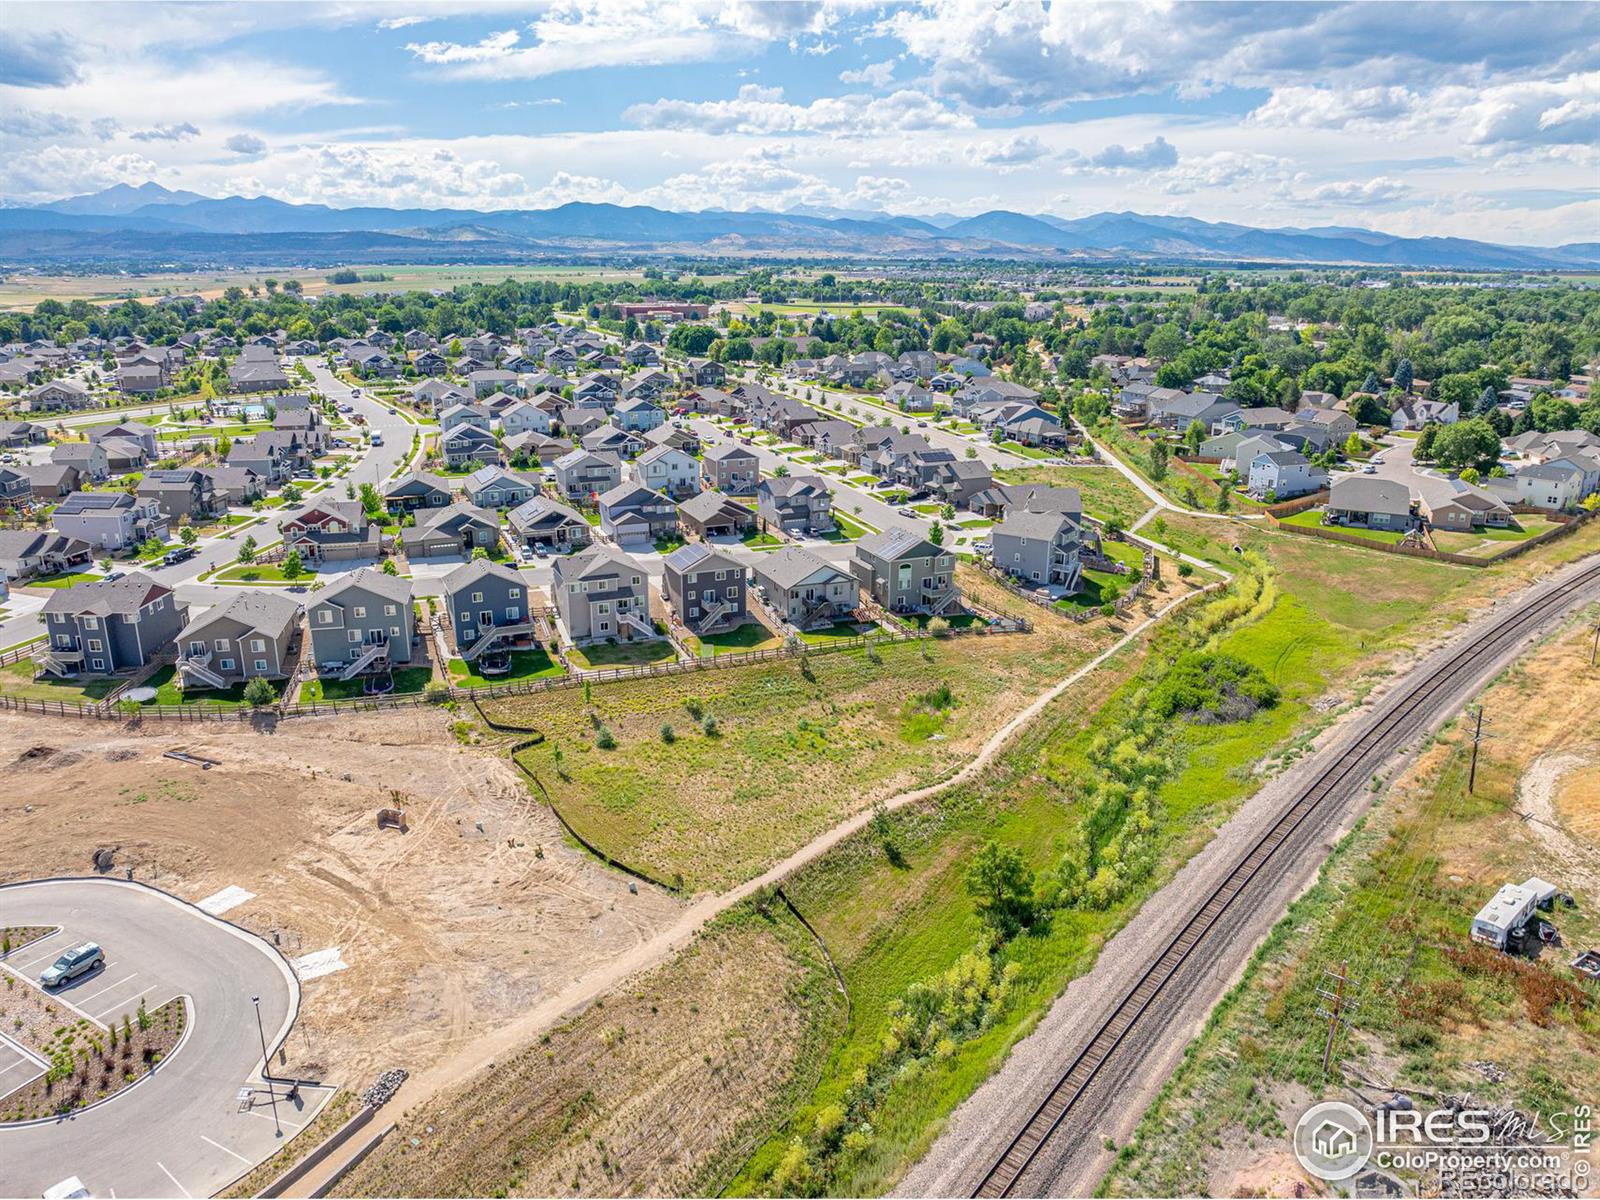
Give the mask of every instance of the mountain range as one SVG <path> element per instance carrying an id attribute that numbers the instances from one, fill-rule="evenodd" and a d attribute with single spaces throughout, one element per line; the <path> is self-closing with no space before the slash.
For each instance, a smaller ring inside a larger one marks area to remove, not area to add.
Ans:
<path id="1" fill-rule="evenodd" d="M 508 261 L 615 252 L 711 254 L 741 256 L 828 255 L 865 258 L 1020 258 L 1062 262 L 1347 264 L 1395 267 L 1530 270 L 1600 267 L 1600 242 L 1544 247 L 1504 245 L 1458 238 L 1409 238 L 1350 227 L 1268 228 L 1120 211 L 1073 219 L 998 210 L 967 218 L 940 216 L 929 219 L 832 209 L 675 212 L 645 206 L 575 203 L 539 210 L 414 209 L 293 204 L 266 196 L 211 198 L 150 183 L 125 185 L 34 207 L 0 207 L 0 262 L 19 264 L 95 259 L 138 261 L 184 259 L 222 263 Z"/>

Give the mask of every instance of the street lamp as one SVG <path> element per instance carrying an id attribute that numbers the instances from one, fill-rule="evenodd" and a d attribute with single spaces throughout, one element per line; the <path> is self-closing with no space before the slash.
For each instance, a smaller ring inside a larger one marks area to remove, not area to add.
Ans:
<path id="1" fill-rule="evenodd" d="M 260 1009 L 260 996 L 253 996 L 252 1001 L 255 1007 L 255 1011 L 262 1050 L 262 1074 L 267 1083 L 267 1088 L 271 1102 L 277 1136 L 282 1137 L 282 1131 L 276 1106 L 276 1096 L 275 1089 L 268 1071 L 269 1061 Z"/>

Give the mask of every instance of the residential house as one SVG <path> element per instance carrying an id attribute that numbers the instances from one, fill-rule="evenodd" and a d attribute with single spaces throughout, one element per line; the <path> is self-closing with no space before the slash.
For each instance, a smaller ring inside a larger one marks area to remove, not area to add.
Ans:
<path id="1" fill-rule="evenodd" d="M 87 385 L 77 380 L 64 378 L 42 382 L 23 394 L 30 412 L 57 411 L 82 411 L 96 406 L 96 401 Z"/>
<path id="2" fill-rule="evenodd" d="M 1063 588 L 1069 593 L 1079 589 L 1082 579 L 1081 553 L 1084 539 L 1080 521 L 1062 512 L 1034 511 L 1018 507 L 990 530 L 992 560 L 995 567 L 1030 585 Z"/>
<path id="3" fill-rule="evenodd" d="M 71 493 L 58 504 L 52 515 L 55 528 L 62 533 L 83 539 L 98 550 L 116 551 L 131 548 L 151 539 L 166 541 L 170 524 L 155 500 L 118 491 L 106 492 L 79 492 Z"/>
<path id="4" fill-rule="evenodd" d="M 573 448 L 569 442 L 531 431 L 506 436 L 502 444 L 505 454 L 514 465 L 533 465 L 548 466 Z"/>
<path id="5" fill-rule="evenodd" d="M 441 432 L 446 433 L 463 426 L 473 426 L 486 433 L 492 432 L 492 417 L 490 411 L 484 406 L 473 403 L 460 403 L 443 410 L 438 416 Z"/>
<path id="6" fill-rule="evenodd" d="M 596 453 L 611 453 L 623 458 L 631 458 L 639 453 L 644 445 L 639 435 L 627 432 L 612 425 L 604 424 L 581 436 L 579 442 L 581 448 Z"/>
<path id="7" fill-rule="evenodd" d="M 954 579 L 955 563 L 953 553 L 912 530 L 892 528 L 859 540 L 853 545 L 850 568 L 864 591 L 886 610 L 898 613 L 945 614 L 959 607 L 961 596 Z"/>
<path id="8" fill-rule="evenodd" d="M 1404 482 L 1360 475 L 1341 475 L 1332 480 L 1325 508 L 1326 519 L 1329 523 L 1406 532 L 1414 527 L 1415 521 L 1410 490 Z"/>
<path id="9" fill-rule="evenodd" d="M 1584 495 L 1585 472 L 1580 466 L 1564 458 L 1554 458 L 1538 464 L 1520 467 L 1515 476 L 1518 502 L 1533 507 L 1554 511 L 1571 510 Z"/>
<path id="10" fill-rule="evenodd" d="M 1302 394 L 1302 403 L 1295 415 L 1298 423 L 1303 426 L 1307 425 L 1325 430 L 1329 436 L 1331 442 L 1344 443 L 1350 435 L 1358 431 L 1358 423 L 1348 413 L 1322 407 L 1308 408 L 1304 402 L 1304 394 Z"/>
<path id="11" fill-rule="evenodd" d="M 470 403 L 472 399 L 471 393 L 449 382 L 438 379 L 430 379 L 413 388 L 412 397 L 417 407 L 428 412 L 441 412 L 456 405 Z"/>
<path id="12" fill-rule="evenodd" d="M 683 545 L 666 556 L 663 565 L 663 590 L 667 604 L 691 633 L 702 636 L 737 628 L 748 620 L 746 573 L 744 567 L 725 552 L 699 542 Z"/>
<path id="13" fill-rule="evenodd" d="M 831 625 L 851 618 L 860 603 L 860 585 L 855 577 L 798 546 L 788 546 L 775 551 L 758 555 L 752 568 L 755 582 L 768 606 L 786 623 L 802 630 Z"/>
<path id="14" fill-rule="evenodd" d="M 699 437 L 690 429 L 673 424 L 664 424 L 648 431 L 643 436 L 644 446 L 669 446 L 692 456 L 700 454 L 701 444 Z"/>
<path id="15" fill-rule="evenodd" d="M 507 516 L 507 524 L 517 539 L 531 548 L 542 545 L 557 552 L 565 552 L 588 545 L 592 540 L 591 526 L 582 516 L 572 509 L 546 496 L 535 496 L 511 511 Z"/>
<path id="16" fill-rule="evenodd" d="M 770 526 L 788 533 L 803 534 L 819 534 L 835 529 L 831 493 L 818 476 L 801 475 L 778 478 L 773 476 L 760 481 L 757 488 L 757 510 L 760 520 Z"/>
<path id="17" fill-rule="evenodd" d="M 699 490 L 700 465 L 693 457 L 679 450 L 664 446 L 654 446 L 640 455 L 634 465 L 635 478 L 647 487 L 663 492 L 677 500 L 693 494 Z"/>
<path id="18" fill-rule="evenodd" d="M 1414 474 L 1412 483 L 1418 502 L 1418 513 L 1433 530 L 1467 532 L 1485 527 L 1505 528 L 1512 524 L 1512 515 L 1509 507 L 1503 500 L 1484 489 L 1462 480 L 1432 475 Z"/>
<path id="19" fill-rule="evenodd" d="M 283 482 L 309 464 L 309 458 L 298 438 L 292 433 L 277 431 L 264 431 L 253 436 L 234 440 L 229 449 L 226 459 L 228 465 L 252 470 L 270 487 Z"/>
<path id="20" fill-rule="evenodd" d="M 626 381 L 623 388 L 623 398 L 628 399 L 640 399 L 655 402 L 661 399 L 671 385 L 671 377 L 663 371 L 653 369 L 640 372 Z"/>
<path id="21" fill-rule="evenodd" d="M 1249 461 L 1244 471 L 1247 489 L 1250 495 L 1263 498 L 1270 497 L 1278 501 L 1286 500 L 1320 491 L 1328 485 L 1328 472 L 1324 468 L 1312 465 L 1301 452 L 1291 449 L 1257 452 Z"/>
<path id="22" fill-rule="evenodd" d="M 752 509 L 717 491 L 708 490 L 698 493 L 678 505 L 679 523 L 684 532 L 704 540 L 721 537 L 739 537 L 755 527 L 756 515 Z"/>
<path id="23" fill-rule="evenodd" d="M 724 441 L 705 451 L 700 466 L 702 481 L 705 486 L 732 495 L 749 495 L 755 492 L 760 481 L 759 458 L 753 451 L 736 443 Z"/>
<path id="24" fill-rule="evenodd" d="M 490 395 L 497 391 L 511 389 L 517 387 L 517 376 L 515 372 L 498 368 L 487 367 L 471 371 L 467 376 L 473 395 L 480 398 Z"/>
<path id="25" fill-rule="evenodd" d="M 203 523 L 214 518 L 226 508 L 226 503 L 217 497 L 214 482 L 207 472 L 192 468 L 146 471 L 135 490 L 135 495 L 142 499 L 153 499 L 171 523 L 176 524 L 184 517 L 195 523 Z"/>
<path id="26" fill-rule="evenodd" d="M 655 347 L 646 342 L 637 341 L 628 345 L 624 352 L 622 357 L 629 365 L 647 367 L 658 367 L 662 364 L 659 355 Z"/>
<path id="27" fill-rule="evenodd" d="M 246 346 L 228 369 L 229 391 L 235 393 L 248 393 L 286 390 L 290 385 L 290 381 L 272 349 L 264 347 Z"/>
<path id="28" fill-rule="evenodd" d="M 939 464 L 926 483 L 930 493 L 939 500 L 959 508 L 970 506 L 972 499 L 992 487 L 993 479 L 990 469 L 980 460 L 952 460 Z"/>
<path id="29" fill-rule="evenodd" d="M 607 426 L 608 415 L 603 408 L 595 406 L 563 406 L 558 413 L 558 420 L 561 427 L 568 435 L 582 439 L 590 434 Z"/>
<path id="30" fill-rule="evenodd" d="M 1419 400 L 1398 405 L 1391 413 L 1390 428 L 1397 431 L 1419 431 L 1427 424 L 1449 425 L 1459 421 L 1459 404 L 1425 400 Z"/>
<path id="31" fill-rule="evenodd" d="M 387 672 L 395 665 L 412 662 L 415 621 L 410 580 L 365 567 L 341 576 L 313 600 L 307 609 L 313 660 L 322 671 L 347 680 L 363 674 Z"/>
<path id="32" fill-rule="evenodd" d="M 0 466 L 0 506 L 11 507 L 30 503 L 33 497 L 31 480 L 23 471 L 12 467 Z"/>
<path id="33" fill-rule="evenodd" d="M 37 576 L 51 576 L 74 570 L 90 564 L 94 548 L 84 539 L 64 534 L 54 529 L 35 530 L 0 529 L 0 577 L 15 582 Z"/>
<path id="34" fill-rule="evenodd" d="M 460 566 L 444 577 L 442 587 L 456 649 L 467 664 L 482 660 L 486 655 L 503 656 L 516 646 L 530 644 L 534 631 L 530 590 L 526 582 L 514 568 L 485 559 L 479 559 Z"/>
<path id="35" fill-rule="evenodd" d="M 123 438 L 107 438 L 94 444 L 104 449 L 108 470 L 113 475 L 123 475 L 143 469 L 150 457 L 141 443 Z"/>
<path id="36" fill-rule="evenodd" d="M 669 497 L 640 483 L 620 483 L 599 497 L 600 530 L 619 544 L 650 543 L 677 535 L 677 509 Z"/>
<path id="37" fill-rule="evenodd" d="M 726 370 L 722 364 L 713 360 L 702 358 L 690 358 L 683 364 L 682 373 L 685 381 L 692 386 L 722 387 L 726 381 Z"/>
<path id="38" fill-rule="evenodd" d="M 225 689 L 255 678 L 284 679 L 295 669 L 293 652 L 303 611 L 301 605 L 290 596 L 264 589 L 239 591 L 188 622 L 177 635 L 177 681 L 182 689 Z"/>
<path id="39" fill-rule="evenodd" d="M 433 378 L 443 376 L 448 372 L 449 366 L 448 361 L 444 356 L 433 350 L 426 350 L 415 355 L 412 364 L 418 374 Z"/>
<path id="40" fill-rule="evenodd" d="M 567 498 L 580 500 L 593 498 L 616 487 L 621 482 L 622 464 L 616 454 L 591 452 L 583 449 L 574 449 L 556 459 L 553 465 L 558 489 Z"/>
<path id="41" fill-rule="evenodd" d="M 1183 393 L 1171 399 L 1159 401 L 1152 399 L 1149 405 L 1149 418 L 1152 423 L 1181 434 L 1187 431 L 1191 424 L 1198 421 L 1204 430 L 1210 431 L 1226 418 L 1240 411 L 1237 404 L 1212 392 Z"/>
<path id="42" fill-rule="evenodd" d="M 540 484 L 498 466 L 485 466 L 472 474 L 465 480 L 464 489 L 471 503 L 481 508 L 490 509 L 510 508 L 520 505 L 540 492 Z"/>
<path id="43" fill-rule="evenodd" d="M 14 421 L 0 420 L 0 447 L 9 448 L 17 448 L 48 443 L 49 431 L 45 425 L 20 420 Z"/>
<path id="44" fill-rule="evenodd" d="M 136 362 L 118 367 L 115 372 L 115 379 L 118 389 L 125 394 L 151 395 L 159 391 L 166 384 L 165 373 L 158 365 L 141 362 Z"/>
<path id="45" fill-rule="evenodd" d="M 33 498 L 40 501 L 53 502 L 76 491 L 86 481 L 78 467 L 67 463 L 49 463 L 22 467 L 17 469 L 29 482 Z"/>
<path id="46" fill-rule="evenodd" d="M 89 442 L 107 442 L 115 440 L 131 441 L 138 445 L 150 459 L 159 456 L 159 445 L 157 432 L 154 428 L 136 421 L 125 421 L 106 427 L 88 431 Z"/>
<path id="47" fill-rule="evenodd" d="M 576 644 L 613 639 L 629 641 L 658 637 L 650 618 L 648 579 L 642 567 L 628 555 L 607 547 L 593 546 L 572 555 L 555 559 L 553 566 L 553 599 L 567 640 Z"/>
<path id="48" fill-rule="evenodd" d="M 621 430 L 642 433 L 657 427 L 665 422 L 666 416 L 663 410 L 651 400 L 636 396 L 621 399 L 612 410 L 611 419 Z"/>
<path id="49" fill-rule="evenodd" d="M 902 381 L 895 383 L 884 391 L 884 399 L 905 413 L 932 413 L 935 408 L 935 397 L 933 392 L 914 383 Z"/>
<path id="50" fill-rule="evenodd" d="M 382 551 L 381 528 L 369 519 L 358 500 L 314 500 L 306 507 L 281 523 L 280 530 L 285 551 L 296 550 L 307 564 L 354 560 L 379 557 Z"/>
<path id="51" fill-rule="evenodd" d="M 400 535 L 401 548 L 410 560 L 461 555 L 470 556 L 477 548 L 491 551 L 499 545 L 499 523 L 494 513 L 471 504 L 455 503 L 443 508 L 422 510 L 416 513 L 415 525 L 402 528 Z"/>
<path id="52" fill-rule="evenodd" d="M 253 469 L 226 465 L 201 469 L 210 479 L 213 493 L 220 507 L 251 505 L 266 495 L 265 483 Z"/>
<path id="53" fill-rule="evenodd" d="M 383 487 L 382 494 L 386 508 L 392 513 L 414 512 L 421 509 L 444 508 L 453 501 L 455 486 L 453 482 L 430 472 L 414 471 Z"/>
<path id="54" fill-rule="evenodd" d="M 105 675 L 147 667 L 176 636 L 187 622 L 188 607 L 178 602 L 172 589 L 137 569 L 116 578 L 99 579 L 55 590 L 40 610 L 48 640 L 35 656 L 35 662 L 47 674 L 66 676 L 81 674 Z"/>
<path id="55" fill-rule="evenodd" d="M 106 481 L 110 474 L 108 454 L 103 442 L 59 442 L 51 448 L 51 463 L 75 466 L 86 479 L 92 482 Z"/>
<path id="56" fill-rule="evenodd" d="M 473 424 L 460 424 L 442 435 L 440 449 L 447 466 L 459 468 L 470 463 L 488 464 L 500 462 L 502 457 L 499 444 L 494 434 Z"/>
<path id="57" fill-rule="evenodd" d="M 557 429 L 556 414 L 545 407 L 524 401 L 519 401 L 500 411 L 498 418 L 502 434 L 508 439 L 517 434 L 532 432 L 548 437 Z"/>

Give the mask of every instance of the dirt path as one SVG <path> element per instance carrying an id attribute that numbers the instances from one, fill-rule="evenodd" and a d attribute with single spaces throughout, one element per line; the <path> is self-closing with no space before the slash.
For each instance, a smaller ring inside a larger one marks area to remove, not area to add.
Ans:
<path id="1" fill-rule="evenodd" d="M 763 873 L 729 891 L 701 898 L 682 911 L 673 923 L 575 979 L 570 986 L 546 996 L 513 1020 L 504 1023 L 410 1079 L 399 1092 L 409 1110 L 520 1049 L 567 1014 L 594 1001 L 638 973 L 661 962 L 689 944 L 704 925 L 766 887 L 775 884 L 813 862 L 865 827 L 874 814 L 868 809 L 835 826 Z M 1068 690 L 1079 683 L 1185 603 L 1221 585 L 1217 583 L 1171 600 L 1095 657 L 1046 690 L 992 734 L 972 760 L 941 782 L 898 794 L 883 803 L 889 811 L 925 801 L 977 778 L 1019 733 Z M 364 1149 L 371 1137 L 358 1137 L 295 1186 L 294 1196 L 308 1194 Z M 377 1122 L 373 1137 L 387 1123 Z"/>
<path id="2" fill-rule="evenodd" d="M 1518 814 L 1560 867 L 1560 872 L 1552 876 L 1568 881 L 1568 891 L 1593 893 L 1600 884 L 1600 851 L 1574 838 L 1563 825 L 1556 810 L 1555 799 L 1559 786 L 1568 773 L 1588 768 L 1600 758 L 1600 745 L 1548 753 L 1535 760 L 1524 772 L 1518 784 Z"/>

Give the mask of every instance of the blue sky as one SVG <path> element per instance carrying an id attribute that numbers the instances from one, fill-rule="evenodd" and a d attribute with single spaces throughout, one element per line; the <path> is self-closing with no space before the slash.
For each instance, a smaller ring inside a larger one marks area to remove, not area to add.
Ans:
<path id="1" fill-rule="evenodd" d="M 149 180 L 210 195 L 267 194 L 298 202 L 488 208 L 543 207 L 579 199 L 677 208 L 810 208 L 970 214 L 996 207 L 1069 216 L 1123 209 L 1265 225 L 1338 225 L 1540 244 L 1600 238 L 1600 4 L 1042 4 L 1034 0 L 924 0 L 918 3 L 572 0 L 546 4 L 384 3 L 8 4 L 0 58 L 0 193 L 16 204 Z"/>

